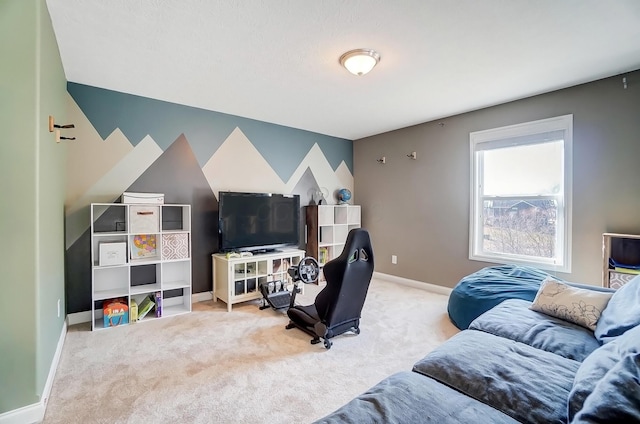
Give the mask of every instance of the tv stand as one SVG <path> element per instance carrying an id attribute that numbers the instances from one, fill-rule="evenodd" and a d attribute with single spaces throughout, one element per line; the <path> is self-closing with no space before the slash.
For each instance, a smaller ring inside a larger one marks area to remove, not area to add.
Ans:
<path id="1" fill-rule="evenodd" d="M 259 299 L 263 298 L 260 288 L 260 284 L 266 284 L 270 282 L 285 281 L 287 288 L 293 290 L 293 284 L 287 272 L 290 266 L 299 264 L 305 256 L 305 251 L 297 249 L 281 249 L 283 250 L 261 253 L 255 256 L 229 257 L 223 253 L 213 254 L 213 299 L 215 303 L 219 299 L 227 304 L 227 311 L 231 312 L 233 304 Z"/>

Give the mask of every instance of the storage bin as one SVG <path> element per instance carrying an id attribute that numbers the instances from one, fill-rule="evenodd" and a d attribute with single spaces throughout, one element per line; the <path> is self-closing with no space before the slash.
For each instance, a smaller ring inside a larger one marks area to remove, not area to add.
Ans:
<path id="1" fill-rule="evenodd" d="M 617 290 L 637 276 L 636 274 L 630 274 L 612 271 L 609 271 L 609 287 Z"/>
<path id="2" fill-rule="evenodd" d="M 133 204 L 164 204 L 164 194 L 158 193 L 144 193 L 124 192 L 122 196 L 122 203 Z"/>
<path id="3" fill-rule="evenodd" d="M 175 234 L 163 234 L 162 239 L 162 257 L 164 260 L 179 259 L 185 259 L 189 258 L 189 237 L 187 233 L 179 233 Z"/>
<path id="4" fill-rule="evenodd" d="M 139 205 L 132 205 L 129 209 L 129 223 L 130 227 L 129 230 L 131 233 L 144 234 L 153 234 L 159 232 L 159 206 Z"/>

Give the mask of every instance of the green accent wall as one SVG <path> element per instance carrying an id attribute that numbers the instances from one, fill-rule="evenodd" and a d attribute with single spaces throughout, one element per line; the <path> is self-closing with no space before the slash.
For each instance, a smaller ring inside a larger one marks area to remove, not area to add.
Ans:
<path id="1" fill-rule="evenodd" d="M 54 115 L 58 123 L 66 124 L 66 79 L 50 17 L 44 0 L 38 0 L 38 24 L 40 48 L 39 55 L 39 99 L 36 120 L 36 134 L 39 138 L 36 160 L 37 189 L 36 222 L 38 226 L 37 243 L 39 247 L 38 268 L 36 277 L 37 317 L 36 344 L 37 348 L 36 369 L 36 393 L 41 394 L 47 379 L 63 325 L 65 315 L 64 268 L 64 205 L 66 177 L 66 142 L 55 143 L 53 134 L 48 131 L 48 115 Z M 60 302 L 60 317 L 58 317 L 58 298 Z"/>
<path id="2" fill-rule="evenodd" d="M 64 118 L 64 92 L 66 83 L 45 0 L 0 0 L 0 38 L 5 41 L 0 46 L 0 124 L 3 129 L 3 139 L 0 145 L 0 191 L 3 200 L 0 209 L 0 286 L 3 294 L 0 301 L 0 414 L 39 402 L 63 325 L 64 309 L 61 317 L 57 318 L 57 298 L 64 300 L 64 241 L 63 237 L 64 161 L 64 146 L 56 146 L 53 136 L 47 129 L 48 114 Z"/>

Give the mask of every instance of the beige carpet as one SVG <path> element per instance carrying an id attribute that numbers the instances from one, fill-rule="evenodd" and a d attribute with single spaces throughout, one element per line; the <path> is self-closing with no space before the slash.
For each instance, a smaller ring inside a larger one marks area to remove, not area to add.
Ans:
<path id="1" fill-rule="evenodd" d="M 228 314 L 224 303 L 202 302 L 194 304 L 193 313 L 91 333 L 88 324 L 72 326 L 68 332 L 43 423 L 304 423 L 323 417 L 392 373 L 410 369 L 415 362 L 457 332 L 446 315 L 447 297 L 422 290 L 373 279 L 363 311 L 360 335 L 347 334 L 335 338 L 331 350 L 309 343 L 310 337 L 298 329 L 284 330 L 288 320 L 284 313 L 270 309 L 259 311 L 256 301 L 237 305 Z M 311 304 L 318 286 L 306 286 L 306 294 L 298 298 L 301 304 Z"/>

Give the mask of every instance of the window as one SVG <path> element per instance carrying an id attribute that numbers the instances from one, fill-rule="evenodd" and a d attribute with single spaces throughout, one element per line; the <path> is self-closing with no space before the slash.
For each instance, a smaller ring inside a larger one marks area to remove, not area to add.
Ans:
<path id="1" fill-rule="evenodd" d="M 544 269 L 570 273 L 571 209 L 571 182 L 572 114 L 559 117 L 499 128 L 470 133 L 471 162 L 470 259 L 499 263 L 512 263 L 535 266 Z"/>

